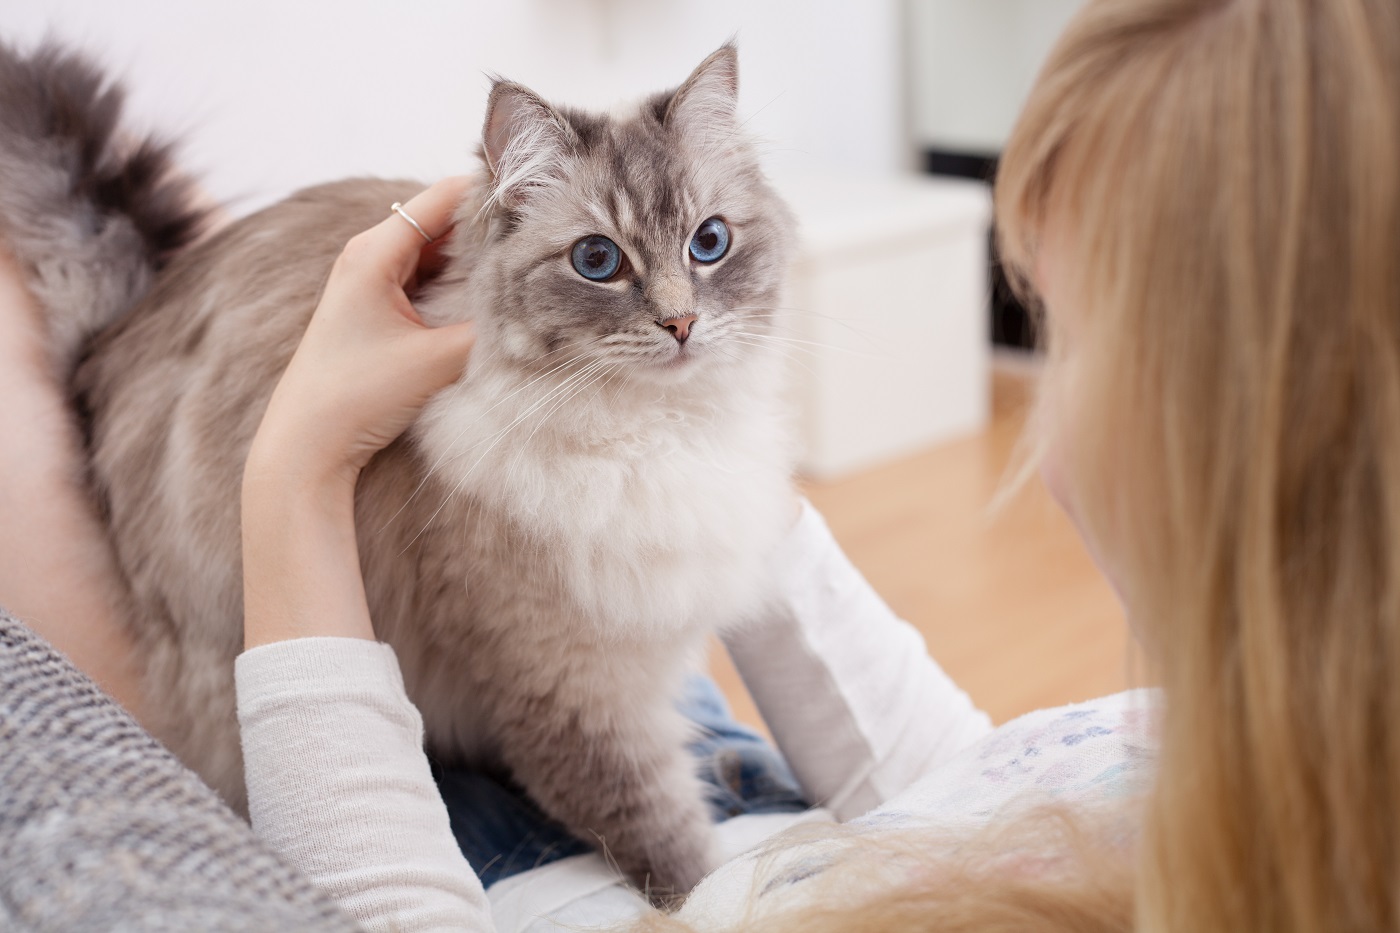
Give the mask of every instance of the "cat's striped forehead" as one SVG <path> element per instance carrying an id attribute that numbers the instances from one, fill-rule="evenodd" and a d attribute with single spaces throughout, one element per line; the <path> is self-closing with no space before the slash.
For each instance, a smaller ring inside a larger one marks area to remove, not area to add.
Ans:
<path id="1" fill-rule="evenodd" d="M 695 139 L 665 123 L 664 116 L 671 95 L 656 95 L 629 113 L 599 114 L 560 110 L 577 135 L 579 149 L 566 185 L 592 219 L 638 244 L 668 249 L 678 235 L 688 236 L 697 224 L 725 207 L 762 200 L 757 169 L 752 155 L 738 138 L 717 145 L 715 138 Z"/>

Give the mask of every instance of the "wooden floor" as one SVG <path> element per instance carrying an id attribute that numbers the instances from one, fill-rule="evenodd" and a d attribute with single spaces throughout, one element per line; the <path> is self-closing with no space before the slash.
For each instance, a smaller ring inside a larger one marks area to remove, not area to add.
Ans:
<path id="1" fill-rule="evenodd" d="M 1031 710 L 1094 697 L 1135 685 L 1142 672 L 1131 652 L 1120 605 L 1090 560 L 1070 523 L 1052 502 L 1038 477 L 995 515 L 988 508 L 1000 486 L 1024 422 L 1029 385 L 1027 376 L 1000 372 L 994 379 L 994 417 L 984 432 L 837 482 L 805 485 L 806 494 L 825 517 L 848 556 L 897 613 L 923 631 L 931 654 L 998 723 Z M 761 719 L 718 645 L 711 664 L 739 719 L 761 727 Z"/>

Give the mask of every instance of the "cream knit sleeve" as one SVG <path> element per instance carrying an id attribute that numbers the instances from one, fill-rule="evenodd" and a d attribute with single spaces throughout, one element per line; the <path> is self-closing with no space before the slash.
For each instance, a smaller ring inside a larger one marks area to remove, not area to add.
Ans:
<path id="1" fill-rule="evenodd" d="M 255 832 L 283 858 L 332 896 L 346 912 L 370 931 L 493 931 L 485 891 L 452 837 L 448 816 L 422 749 L 422 717 L 406 696 L 396 658 L 390 646 L 354 638 L 301 638 L 266 645 L 245 652 L 236 662 L 238 709 L 252 822 Z"/>
<path id="2" fill-rule="evenodd" d="M 724 635 L 724 642 L 778 744 L 812 803 L 829 808 L 841 821 L 859 816 L 889 799 L 991 732 L 991 721 L 933 660 L 919 632 L 896 616 L 846 558 L 816 509 L 806 502 L 800 519 L 772 561 L 777 596 L 766 617 Z"/>

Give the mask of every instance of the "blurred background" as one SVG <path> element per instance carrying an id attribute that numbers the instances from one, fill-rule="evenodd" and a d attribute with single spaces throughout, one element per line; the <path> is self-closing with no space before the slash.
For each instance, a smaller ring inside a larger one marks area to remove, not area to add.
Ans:
<path id="1" fill-rule="evenodd" d="M 710 51 L 735 36 L 741 52 L 741 115 L 802 224 L 802 244 L 788 296 L 792 393 L 805 450 L 804 486 L 858 566 L 898 612 L 922 629 L 933 654 L 998 721 L 1031 709 L 1111 692 L 1133 679 L 1122 611 L 1037 480 L 993 515 L 987 509 L 1015 457 L 1038 367 L 1031 327 L 999 277 L 991 245 L 990 187 L 997 159 L 1035 74 L 1080 0 L 489 0 L 240 0 L 239 4 L 172 0 L 13 0 L 0 6 L 0 37 L 25 47 L 52 36 L 92 52 L 126 83 L 138 122 L 181 138 L 186 162 L 235 216 L 253 211 L 304 185 L 352 175 L 431 178 L 471 170 L 491 75 L 509 76 L 560 102 L 601 108 L 679 83 Z M 757 719 L 721 653 L 714 664 L 743 717 Z"/>

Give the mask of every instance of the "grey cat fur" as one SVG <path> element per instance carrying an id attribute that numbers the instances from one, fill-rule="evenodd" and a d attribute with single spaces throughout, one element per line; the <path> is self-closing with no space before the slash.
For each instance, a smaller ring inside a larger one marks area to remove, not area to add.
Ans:
<path id="1" fill-rule="evenodd" d="M 707 632 L 760 615 L 765 600 L 764 561 L 790 520 L 790 445 L 778 399 L 780 362 L 770 335 L 791 242 L 790 214 L 766 183 L 735 116 L 737 57 L 729 45 L 708 58 L 676 92 L 651 97 L 629 114 L 594 115 L 552 106 L 519 85 L 497 81 L 489 100 L 480 182 L 459 210 L 443 272 L 414 298 L 429 324 L 476 318 L 481 338 L 465 377 L 432 401 L 417 424 L 369 464 L 357 490 L 357 521 L 366 586 L 378 635 L 394 646 L 435 754 L 506 768 L 546 810 L 585 839 L 598 838 L 624 872 L 656 893 L 689 889 L 714 861 L 707 816 L 683 743 L 689 727 L 670 705 L 681 679 L 700 659 Z M 149 692 L 162 709 L 159 736 L 237 808 L 244 803 L 231 674 L 242 641 L 238 503 L 243 457 L 273 388 L 315 305 L 326 273 L 345 241 L 422 188 L 416 183 L 361 179 L 309 188 L 178 253 L 135 307 L 93 337 L 74 383 L 88 416 L 94 481 L 130 591 Z M 569 266 L 570 245 L 595 232 L 612 237 L 629 255 L 626 273 L 604 284 L 585 280 Z M 729 254 L 710 267 L 692 263 L 685 250 L 697 225 L 716 214 L 734 231 Z M 43 293 L 60 344 L 101 325 L 68 295 Z M 659 323 L 689 311 L 700 318 L 682 345 Z M 83 266 L 82 236 L 69 254 Z"/>
<path id="2" fill-rule="evenodd" d="M 153 137 L 138 138 L 120 133 L 124 94 L 89 61 L 48 42 L 27 55 L 0 41 L 0 236 L 27 273 L 27 284 L 43 307 L 63 310 L 49 316 L 53 362 L 66 371 L 86 337 L 127 310 L 146 292 L 153 275 L 204 229 L 209 213 L 198 205 L 194 184 L 175 170 L 170 144 Z"/>

